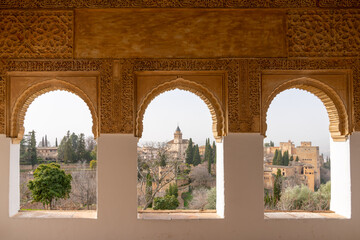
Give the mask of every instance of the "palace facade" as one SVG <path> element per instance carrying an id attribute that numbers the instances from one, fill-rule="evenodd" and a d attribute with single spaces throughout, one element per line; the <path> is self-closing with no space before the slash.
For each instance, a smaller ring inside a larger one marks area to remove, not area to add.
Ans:
<path id="1" fill-rule="evenodd" d="M 25 239 L 52 240 L 73 239 L 146 239 L 150 240 L 181 239 L 304 239 L 351 240 L 360 238 L 360 102 L 360 2 L 356 0 L 251 0 L 163 0 L 159 1 L 149 0 L 26 0 L 12 1 L 0 1 L 0 162 L 0 239 L 12 240 Z M 199 221 L 196 216 L 186 220 L 137 220 L 136 183 L 137 143 L 143 132 L 143 117 L 149 103 L 160 94 L 176 88 L 189 91 L 200 97 L 208 107 L 211 114 L 213 135 L 217 142 L 216 179 L 216 218 Z M 21 217 L 19 189 L 19 144 L 24 134 L 24 122 L 28 107 L 37 96 L 56 90 L 64 90 L 74 93 L 86 103 L 92 115 L 93 133 L 98 143 L 97 191 L 98 196 L 97 219 L 54 219 L 50 217 L 39 219 Z M 319 215 L 314 219 L 264 219 L 263 142 L 267 129 L 267 111 L 272 101 L 279 93 L 292 88 L 302 89 L 315 95 L 325 104 L 329 119 L 331 168 L 331 196 L 330 210 L 347 219 L 323 219 Z"/>

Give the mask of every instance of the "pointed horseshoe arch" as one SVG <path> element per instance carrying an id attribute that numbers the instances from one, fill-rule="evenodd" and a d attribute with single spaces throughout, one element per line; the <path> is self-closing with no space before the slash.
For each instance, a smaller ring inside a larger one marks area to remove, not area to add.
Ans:
<path id="1" fill-rule="evenodd" d="M 273 100 L 277 95 L 286 90 L 291 89 L 297 89 L 304 90 L 311 93 L 320 99 L 324 105 L 327 111 L 330 123 L 329 128 L 330 134 L 334 141 L 345 141 L 351 132 L 351 128 L 349 122 L 349 118 L 346 107 L 342 100 L 334 89 L 320 81 L 311 78 L 305 77 L 294 79 L 286 82 L 277 87 L 267 98 L 265 103 L 263 107 L 262 116 L 261 132 L 265 137 L 267 129 L 267 114 L 270 105 Z"/>
<path id="2" fill-rule="evenodd" d="M 14 143 L 19 143 L 23 137 L 24 133 L 24 121 L 25 115 L 29 106 L 35 99 L 41 95 L 52 91 L 61 90 L 69 92 L 74 94 L 81 98 L 87 105 L 91 113 L 92 119 L 92 131 L 96 139 L 99 135 L 99 120 L 98 115 L 96 110 L 96 106 L 85 92 L 75 85 L 65 81 L 56 79 L 52 79 L 35 84 L 26 89 L 15 102 L 11 115 L 10 120 L 10 130 L 7 136 L 12 138 Z"/>
<path id="3" fill-rule="evenodd" d="M 208 107 L 210 111 L 212 118 L 212 128 L 214 136 L 217 142 L 221 142 L 224 135 L 225 137 L 227 132 L 224 112 L 225 112 L 221 106 L 220 102 L 213 93 L 198 83 L 181 78 L 177 78 L 177 79 L 167 82 L 161 84 L 151 90 L 143 99 L 140 104 L 139 108 L 136 113 L 135 132 L 135 137 L 141 138 L 143 129 L 143 119 L 145 111 L 152 100 L 162 93 L 172 90 L 177 89 L 188 91 L 195 94 L 203 100 Z"/>

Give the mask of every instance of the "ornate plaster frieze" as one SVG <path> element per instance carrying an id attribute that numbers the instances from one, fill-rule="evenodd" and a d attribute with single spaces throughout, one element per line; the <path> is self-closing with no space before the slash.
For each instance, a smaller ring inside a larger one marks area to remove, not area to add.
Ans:
<path id="1" fill-rule="evenodd" d="M 227 86 L 228 132 L 260 132 L 261 112 L 261 77 L 264 70 L 350 70 L 350 79 L 353 79 L 353 122 L 356 130 L 360 131 L 360 60 L 356 58 L 290 58 L 260 58 L 258 59 L 118 59 L 114 65 L 114 60 L 103 59 L 93 60 L 20 60 L 0 60 L 0 133 L 5 133 L 5 117 L 6 97 L 5 93 L 6 73 L 13 71 L 21 71 L 25 72 L 40 71 L 98 71 L 100 80 L 100 133 L 135 133 L 134 102 L 136 72 L 145 71 L 225 71 L 228 79 Z M 349 133 L 353 130 L 349 124 Z"/>
<path id="2" fill-rule="evenodd" d="M 28 0 L 19 0 L 15 1 L 11 0 L 2 0 L 0 3 L 0 8 L 288 8 L 311 7 L 316 7 L 316 0 L 300 0 L 302 1 L 294 0 L 100 0 L 35 0 L 32 1 Z"/>
<path id="3" fill-rule="evenodd" d="M 179 89 L 191 92 L 200 97 L 208 107 L 212 118 L 212 126 L 214 137 L 218 142 L 221 142 L 223 137 L 227 135 L 227 85 L 226 72 L 212 71 L 200 71 L 178 72 L 174 71 L 166 72 L 136 72 L 136 92 L 135 101 L 136 99 L 135 110 L 136 115 L 135 124 L 135 136 L 141 138 L 143 127 L 143 119 L 145 111 L 152 100 L 162 93 L 168 91 L 175 89 Z"/>
<path id="4" fill-rule="evenodd" d="M 73 55 L 73 20 L 74 16 L 72 11 L 52 11 L 36 11 L 14 10 L 0 10 L 0 58 L 71 58 Z"/>
<path id="5" fill-rule="evenodd" d="M 26 112 L 30 104 L 39 96 L 45 93 L 58 90 L 64 90 L 75 94 L 81 98 L 87 105 L 90 111 L 92 118 L 92 130 L 95 138 L 99 137 L 99 89 L 98 72 L 13 72 L 9 72 L 7 75 L 7 92 L 6 119 L 6 135 L 12 138 L 14 142 L 19 143 L 23 137 L 24 133 L 24 120 Z"/>
<path id="6" fill-rule="evenodd" d="M 319 7 L 330 8 L 338 7 L 343 8 L 359 8 L 360 6 L 360 1 L 356 0 L 318 0 L 318 5 Z"/>
<path id="7" fill-rule="evenodd" d="M 315 10 L 290 10 L 287 14 L 287 36 L 289 48 L 289 56 L 294 57 L 342 57 L 351 56 L 355 57 L 360 55 L 360 10 L 351 9 L 346 9 L 338 10 L 334 9 L 328 10 Z"/>
<path id="8" fill-rule="evenodd" d="M 351 134 L 353 127 L 352 89 L 352 82 L 349 76 L 350 72 L 349 70 L 338 70 L 334 71 L 328 70 L 309 70 L 294 71 L 279 70 L 267 71 L 262 72 L 261 101 L 261 132 L 264 136 L 266 134 L 267 124 L 266 124 L 268 108 L 275 97 L 284 90 L 295 88 L 307 91 L 318 97 L 323 103 L 327 110 L 330 124 L 329 129 L 331 135 L 334 141 L 343 141 L 347 139 L 347 136 Z"/>

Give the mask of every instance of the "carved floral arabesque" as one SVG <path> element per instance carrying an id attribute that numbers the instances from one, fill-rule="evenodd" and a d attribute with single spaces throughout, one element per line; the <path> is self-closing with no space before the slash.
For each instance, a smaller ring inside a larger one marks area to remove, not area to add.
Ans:
<path id="1" fill-rule="evenodd" d="M 99 0 L 31 0 L 33 1 L 25 0 L 2 0 L 0 3 L 0 8 L 289 8 L 312 7 L 316 7 L 316 0 Z"/>
<path id="2" fill-rule="evenodd" d="M 360 1 L 358 0 L 318 0 L 319 4 L 318 3 L 319 7 L 331 8 L 335 7 L 350 8 L 359 8 L 360 6 Z"/>
<path id="3" fill-rule="evenodd" d="M 260 132 L 260 82 L 262 70 L 296 70 L 337 69 L 351 69 L 354 82 L 354 101 L 355 129 L 360 132 L 360 62 L 358 58 L 306 59 L 288 59 L 284 58 L 268 59 L 263 58 L 259 59 L 119 59 L 121 70 L 120 78 L 113 80 L 113 60 L 67 60 L 39 61 L 31 60 L 27 61 L 3 60 L 0 64 L 0 99 L 4 99 L 0 103 L 0 132 L 4 133 L 5 96 L 4 77 L 7 71 L 100 71 L 101 102 L 101 133 L 134 133 L 134 75 L 134 71 L 177 71 L 226 70 L 228 78 L 228 108 L 229 132 Z"/>
<path id="4" fill-rule="evenodd" d="M 0 58 L 71 58 L 73 53 L 73 20 L 74 16 L 72 11 L 33 11 L 5 10 L 0 11 Z"/>
<path id="5" fill-rule="evenodd" d="M 303 58 L 299 59 L 287 59 L 258 59 L 250 60 L 252 66 L 250 69 L 250 78 L 254 78 L 249 82 L 256 82 L 254 79 L 260 79 L 260 71 L 265 70 L 320 70 L 343 69 L 348 69 L 352 70 L 353 86 L 354 125 L 353 125 L 356 131 L 360 131 L 360 62 L 358 58 L 342 58 L 320 59 L 307 59 Z M 259 95 L 253 98 L 260 99 L 260 92 L 255 92 L 253 93 Z M 253 114 L 256 115 L 258 111 L 253 111 Z M 354 129 L 349 129 L 350 134 Z"/>
<path id="6" fill-rule="evenodd" d="M 246 87 L 241 88 L 243 92 L 239 93 L 239 78 L 240 72 L 239 61 L 231 59 L 137 59 L 135 60 L 125 60 L 126 70 L 123 66 L 123 72 L 122 76 L 128 80 L 126 81 L 131 81 L 133 87 L 134 74 L 129 74 L 131 67 L 133 71 L 209 71 L 224 70 L 227 72 L 228 84 L 228 124 L 229 132 L 238 132 L 242 131 L 250 133 L 251 129 L 241 129 L 239 119 L 250 118 L 246 115 L 249 113 L 248 107 L 246 111 L 240 112 L 239 95 L 243 95 L 246 90 Z M 124 126 L 123 129 L 131 127 L 129 126 Z M 124 125 L 129 123 L 121 121 Z M 131 107 L 134 104 L 133 101 Z"/>
<path id="7" fill-rule="evenodd" d="M 221 142 L 223 137 L 227 135 L 227 132 L 224 111 L 219 100 L 213 93 L 203 86 L 201 84 L 181 78 L 177 78 L 177 79 L 167 82 L 161 84 L 157 86 L 148 93 L 140 104 L 136 117 L 135 136 L 141 138 L 143 130 L 143 119 L 145 111 L 152 100 L 162 93 L 168 91 L 175 89 L 179 89 L 191 92 L 195 94 L 201 98 L 205 103 L 208 107 L 212 116 L 212 123 L 213 135 L 217 142 Z"/>
<path id="8" fill-rule="evenodd" d="M 5 133 L 5 84 L 4 80 L 7 72 L 12 71 L 22 71 L 26 72 L 37 71 L 41 72 L 52 71 L 96 71 L 100 72 L 100 86 L 101 90 L 100 103 L 100 110 L 101 112 L 100 117 L 101 127 L 100 132 L 107 133 L 119 132 L 114 115 L 112 97 L 115 91 L 113 86 L 112 75 L 112 61 L 106 60 L 70 60 L 38 61 L 30 60 L 32 61 L 5 60 L 0 63 L 0 89 L 4 89 L 0 94 L 0 99 L 4 99 L 4 100 L 0 102 L 0 132 Z"/>
<path id="9" fill-rule="evenodd" d="M 337 10 L 291 10 L 287 12 L 287 34 L 289 49 L 289 56 L 296 57 L 319 57 L 330 56 L 335 57 L 356 56 L 360 56 L 360 10 L 353 9 L 351 10 Z"/>

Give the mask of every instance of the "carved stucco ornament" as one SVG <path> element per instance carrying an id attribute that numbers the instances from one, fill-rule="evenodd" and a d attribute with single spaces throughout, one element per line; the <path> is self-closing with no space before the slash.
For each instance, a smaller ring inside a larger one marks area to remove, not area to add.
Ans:
<path id="1" fill-rule="evenodd" d="M 135 136 L 141 139 L 143 128 L 143 119 L 145 111 L 148 106 L 152 100 L 162 93 L 168 91 L 172 90 L 177 89 L 188 91 L 193 93 L 200 97 L 205 103 L 208 107 L 210 111 L 212 118 L 212 128 L 214 136 L 217 142 L 222 142 L 222 137 L 227 135 L 225 111 L 224 111 L 218 98 L 210 91 L 200 84 L 193 81 L 188 80 L 181 78 L 177 78 L 177 79 L 163 83 L 159 85 L 154 88 L 145 96 L 141 102 L 137 111 L 136 116 Z"/>
<path id="2" fill-rule="evenodd" d="M 329 119 L 329 129 L 331 137 L 335 141 L 346 141 L 348 136 L 352 133 L 352 124 L 353 125 L 349 119 L 348 110 L 345 105 L 342 99 L 335 90 L 328 85 L 318 80 L 308 77 L 300 77 L 283 83 L 275 87 L 271 93 L 263 97 L 262 111 L 261 113 L 262 117 L 261 126 L 261 134 L 266 135 L 267 125 L 266 123 L 268 110 L 271 103 L 276 96 L 282 92 L 289 89 L 297 89 L 304 90 L 313 94 L 321 100 L 325 107 L 327 111 Z"/>
<path id="3" fill-rule="evenodd" d="M 82 73 L 68 73 L 62 74 L 58 73 L 61 77 L 52 77 L 58 74 L 51 72 L 53 73 L 43 73 L 44 75 L 49 74 L 50 79 L 46 79 L 46 76 L 38 77 L 32 73 L 9 73 L 7 91 L 7 96 L 6 131 L 7 136 L 12 138 L 13 143 L 19 143 L 24 135 L 24 121 L 27 110 L 30 104 L 39 96 L 45 93 L 58 90 L 66 91 L 74 94 L 81 98 L 87 105 L 90 111 L 92 118 L 92 131 L 96 139 L 99 135 L 99 106 L 98 108 L 99 101 L 98 90 L 92 91 L 93 87 L 98 85 L 97 73 L 85 73 L 81 76 Z M 29 84 L 24 88 L 20 83 L 28 80 Z M 88 78 L 87 81 L 79 81 L 80 78 Z"/>

